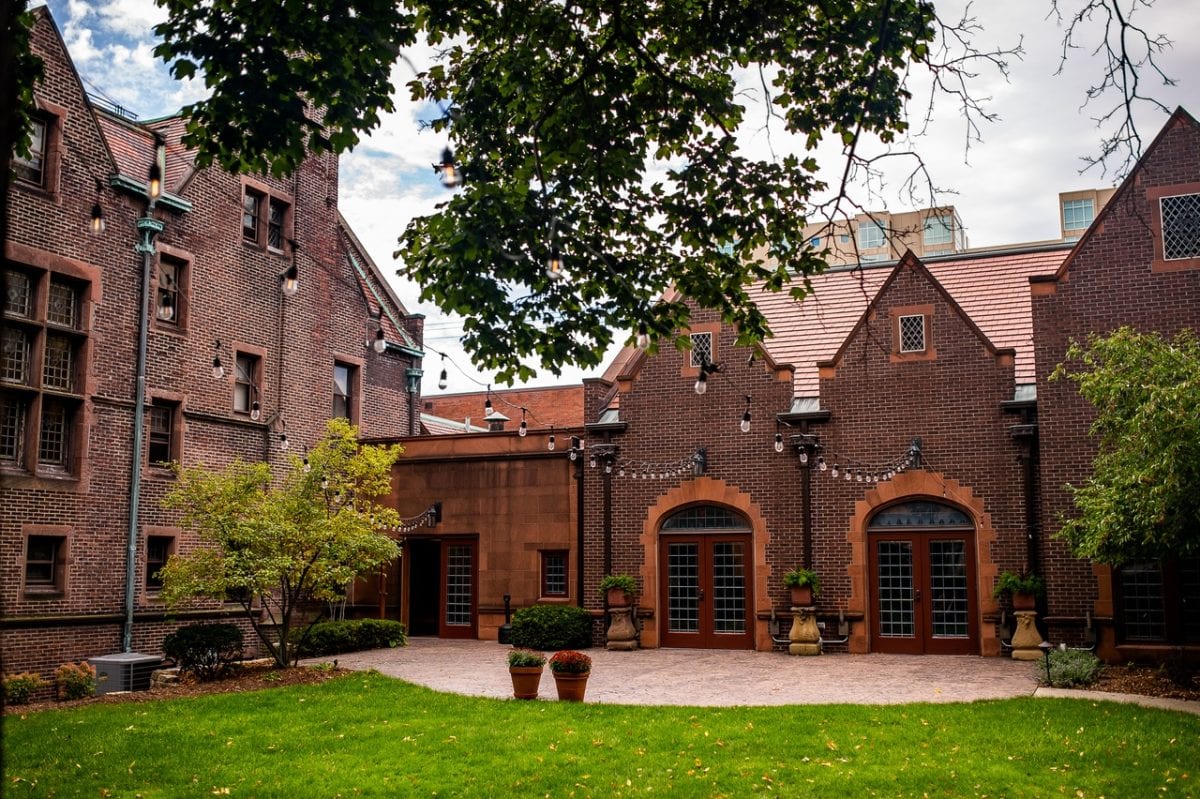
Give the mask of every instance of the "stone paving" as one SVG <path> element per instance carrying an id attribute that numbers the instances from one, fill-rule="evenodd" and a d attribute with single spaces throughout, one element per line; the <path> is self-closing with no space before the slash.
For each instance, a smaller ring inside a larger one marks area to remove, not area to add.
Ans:
<path id="1" fill-rule="evenodd" d="M 888 704 L 915 702 L 963 702 L 1034 695 L 1036 687 L 1031 663 L 971 656 L 932 656 L 827 654 L 815 657 L 794 657 L 779 652 L 655 649 L 621 653 L 597 648 L 586 650 L 593 660 L 586 701 L 616 704 L 721 706 L 849 703 Z M 407 647 L 338 655 L 339 665 L 353 669 L 371 669 L 440 691 L 497 698 L 511 697 L 512 688 L 505 659 L 510 647 L 490 641 L 412 638 Z M 548 672 L 542 678 L 540 698 L 555 698 L 553 679 Z"/>

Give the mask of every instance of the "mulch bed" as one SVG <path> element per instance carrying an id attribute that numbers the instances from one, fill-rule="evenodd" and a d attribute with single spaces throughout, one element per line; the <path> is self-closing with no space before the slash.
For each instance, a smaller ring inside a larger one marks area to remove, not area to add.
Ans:
<path id="1" fill-rule="evenodd" d="M 1177 685 L 1158 667 L 1131 665 L 1105 667 L 1097 684 L 1087 687 L 1091 690 L 1142 695 L 1183 700 L 1200 701 L 1200 674 L 1193 674 L 1189 685 Z"/>

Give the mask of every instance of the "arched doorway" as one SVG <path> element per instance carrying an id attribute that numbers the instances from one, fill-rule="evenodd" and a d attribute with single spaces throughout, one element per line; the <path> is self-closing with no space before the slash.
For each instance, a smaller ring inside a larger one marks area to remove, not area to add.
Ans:
<path id="1" fill-rule="evenodd" d="M 664 519 L 659 531 L 661 645 L 673 647 L 752 649 L 754 645 L 752 586 L 753 580 L 752 536 L 749 522 L 736 511 L 717 505 L 696 505 L 674 513 Z"/>
<path id="2" fill-rule="evenodd" d="M 871 596 L 871 621 L 870 642 L 872 651 L 890 653 L 937 654 L 978 654 L 978 600 L 975 589 L 975 527 L 969 515 L 955 507 L 931 500 L 913 499 L 886 507 L 871 517 L 868 525 Z"/>

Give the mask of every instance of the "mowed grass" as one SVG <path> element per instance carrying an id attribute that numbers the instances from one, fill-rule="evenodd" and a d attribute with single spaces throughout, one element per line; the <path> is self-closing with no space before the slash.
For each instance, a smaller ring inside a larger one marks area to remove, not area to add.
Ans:
<path id="1" fill-rule="evenodd" d="M 367 672 L 319 685 L 161 702 L 100 705 L 6 717 L 4 796 L 277 797 L 430 796 L 453 797 L 736 797 L 760 795 L 832 797 L 1178 797 L 1200 795 L 1200 717 L 1133 706 L 1075 700 L 1020 699 L 969 704 L 739 708 L 646 707 L 490 700 L 442 694 Z"/>

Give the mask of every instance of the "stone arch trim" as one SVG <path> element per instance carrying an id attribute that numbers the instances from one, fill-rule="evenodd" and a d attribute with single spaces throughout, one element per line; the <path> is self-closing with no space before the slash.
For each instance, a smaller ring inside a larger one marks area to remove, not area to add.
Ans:
<path id="1" fill-rule="evenodd" d="M 889 481 L 873 485 L 855 504 L 846 537 L 851 549 L 851 558 L 847 568 L 851 588 L 847 606 L 849 613 L 862 614 L 863 622 L 853 625 L 849 644 L 851 653 L 869 652 L 871 613 L 869 598 L 870 581 L 867 525 L 872 515 L 883 507 L 903 500 L 926 499 L 958 506 L 970 516 L 975 526 L 976 592 L 981 655 L 1000 655 L 1000 644 L 993 625 L 984 624 L 984 618 L 997 612 L 999 608 L 991 590 L 999 570 L 991 554 L 997 535 L 982 497 L 976 495 L 971 488 L 939 473 L 919 469 L 902 472 Z"/>
<path id="2" fill-rule="evenodd" d="M 653 617 L 644 620 L 640 643 L 645 647 L 659 647 L 659 624 L 663 617 L 659 604 L 660 590 L 659 580 L 658 543 L 659 530 L 666 517 L 690 505 L 710 504 L 724 506 L 737 511 L 746 518 L 751 532 L 753 577 L 752 594 L 755 616 L 770 609 L 768 590 L 770 571 L 766 556 L 770 535 L 766 519 L 760 507 L 741 489 L 722 480 L 705 476 L 686 481 L 659 496 L 646 512 L 640 542 L 643 549 L 643 560 L 640 571 L 644 590 L 640 603 L 654 609 Z M 764 623 L 755 621 L 755 649 L 769 651 L 772 647 L 769 631 Z"/>

